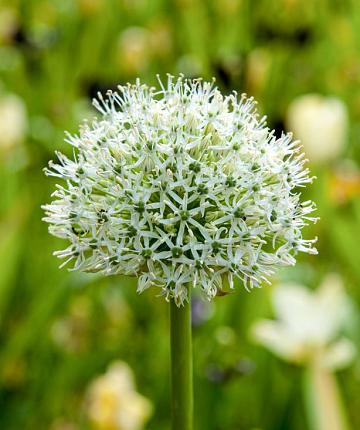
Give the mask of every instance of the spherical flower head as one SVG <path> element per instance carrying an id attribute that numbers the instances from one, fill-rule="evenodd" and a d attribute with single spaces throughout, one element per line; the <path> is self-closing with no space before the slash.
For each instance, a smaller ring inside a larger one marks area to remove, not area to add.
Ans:
<path id="1" fill-rule="evenodd" d="M 44 206 L 50 233 L 71 243 L 67 248 L 54 253 L 67 262 L 74 261 L 73 269 L 105 274 L 124 274 L 138 276 L 138 292 L 156 285 L 166 298 L 175 300 L 178 306 L 188 299 L 188 284 L 200 289 L 211 300 L 225 284 L 233 289 L 233 277 L 239 278 L 248 290 L 258 285 L 272 275 L 277 267 L 295 264 L 295 256 L 300 251 L 314 254 L 313 241 L 302 239 L 302 228 L 315 219 L 308 216 L 315 209 L 312 201 L 301 202 L 299 190 L 312 180 L 304 166 L 305 161 L 297 142 L 293 142 L 290 134 L 277 138 L 258 115 L 252 98 L 240 97 L 235 93 L 224 97 L 213 83 L 168 76 L 167 83 L 158 90 L 139 83 L 119 87 L 119 92 L 109 92 L 93 102 L 103 117 L 82 126 L 78 136 L 68 136 L 68 142 L 76 149 L 73 161 L 58 152 L 58 164 L 51 163 L 45 173 L 65 180 L 65 186 L 58 186 L 52 203 Z"/>

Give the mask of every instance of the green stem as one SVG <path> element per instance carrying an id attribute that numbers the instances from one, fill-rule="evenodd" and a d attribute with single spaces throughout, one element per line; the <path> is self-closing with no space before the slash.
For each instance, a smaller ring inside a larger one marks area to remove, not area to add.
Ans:
<path id="1" fill-rule="evenodd" d="M 177 306 L 173 300 L 170 304 L 171 347 L 171 375 L 172 397 L 172 430 L 193 430 L 193 380 L 192 355 L 191 309 L 189 297 L 189 302 L 180 307 Z"/>
<path id="2" fill-rule="evenodd" d="M 315 361 L 310 363 L 305 372 L 305 402 L 307 409 L 310 426 L 313 430 L 350 430 L 349 424 L 348 424 L 344 407 L 334 374 L 329 370 L 323 367 Z"/>

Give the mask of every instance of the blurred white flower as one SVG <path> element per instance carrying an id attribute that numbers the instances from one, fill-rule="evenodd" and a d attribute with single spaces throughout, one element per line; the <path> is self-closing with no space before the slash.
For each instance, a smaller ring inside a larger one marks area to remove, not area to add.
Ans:
<path id="1" fill-rule="evenodd" d="M 111 364 L 109 368 L 105 374 L 95 379 L 91 384 L 88 391 L 87 402 L 87 414 L 95 430 L 141 430 L 151 414 L 152 410 L 152 406 L 149 400 L 138 393 L 135 388 L 132 369 L 124 362 L 118 361 Z"/>
<path id="2" fill-rule="evenodd" d="M 0 152 L 5 152 L 13 148 L 22 142 L 24 139 L 27 127 L 27 118 L 25 105 L 21 98 L 13 94 L 9 94 L 0 98 Z"/>
<path id="3" fill-rule="evenodd" d="M 312 291 L 302 286 L 294 284 L 281 285 L 275 289 L 273 296 L 273 306 L 278 320 L 263 320 L 258 322 L 253 326 L 252 333 L 256 341 L 263 345 L 283 359 L 294 363 L 305 364 L 315 360 L 325 368 L 334 370 L 347 366 L 355 356 L 355 348 L 352 342 L 344 337 L 339 338 L 339 334 L 345 323 L 350 311 L 348 299 L 343 290 L 340 278 L 334 274 L 330 274 L 324 280 L 321 286 L 316 291 Z"/>
<path id="4" fill-rule="evenodd" d="M 307 156 L 311 162 L 318 163 L 329 161 L 338 157 L 341 153 L 346 143 L 348 127 L 348 115 L 346 105 L 340 100 L 333 97 L 326 97 L 315 94 L 308 94 L 297 98 L 290 104 L 287 114 L 287 125 L 288 129 L 293 131 L 295 137 L 301 141 Z"/>

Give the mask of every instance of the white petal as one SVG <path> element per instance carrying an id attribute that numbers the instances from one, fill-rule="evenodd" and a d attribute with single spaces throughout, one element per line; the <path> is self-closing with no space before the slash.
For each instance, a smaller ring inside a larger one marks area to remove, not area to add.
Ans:
<path id="1" fill-rule="evenodd" d="M 338 274 L 328 274 L 325 278 L 319 288 L 317 296 L 318 322 L 318 332 L 321 333 L 322 338 L 329 341 L 337 335 L 344 322 L 345 318 L 349 311 L 349 308 L 346 296 L 344 292 L 342 281 Z"/>
<path id="2" fill-rule="evenodd" d="M 322 358 L 322 362 L 323 366 L 327 368 L 332 370 L 336 370 L 341 369 L 347 366 L 352 362 L 355 357 L 356 353 L 356 349 L 354 345 L 350 340 L 343 338 L 330 346 L 324 353 Z"/>
<path id="3" fill-rule="evenodd" d="M 302 286 L 294 284 L 284 284 L 276 288 L 273 295 L 273 303 L 276 313 L 281 321 L 286 325 L 293 335 L 295 337 L 304 341 L 307 340 L 314 330 L 314 325 L 317 310 L 315 304 L 315 300 L 310 290 Z"/>
<path id="4" fill-rule="evenodd" d="M 256 341 L 266 347 L 281 358 L 285 359 L 285 360 L 297 362 L 302 360 L 304 354 L 303 345 L 295 339 L 283 324 L 268 320 L 263 320 L 258 322 L 252 327 L 251 334 Z"/>

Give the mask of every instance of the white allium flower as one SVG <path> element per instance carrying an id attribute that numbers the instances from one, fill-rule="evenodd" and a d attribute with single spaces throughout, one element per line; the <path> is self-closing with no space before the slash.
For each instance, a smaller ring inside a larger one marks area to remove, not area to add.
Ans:
<path id="1" fill-rule="evenodd" d="M 100 430 L 142 430 L 152 411 L 152 405 L 149 400 L 141 395 L 136 391 L 132 369 L 125 362 L 117 361 L 110 365 L 106 373 L 96 378 L 90 385 L 87 394 L 87 414 L 95 429 Z"/>
<path id="2" fill-rule="evenodd" d="M 292 141 L 290 134 L 278 138 L 266 127 L 264 118 L 259 120 L 253 99 L 238 98 L 236 93 L 224 97 L 212 83 L 169 77 L 159 91 L 139 83 L 119 88 L 119 93 L 108 92 L 106 100 L 101 96 L 93 103 L 103 117 L 82 127 L 78 136 L 68 136 L 67 140 L 76 150 L 73 160 L 58 152 L 59 164 L 50 163 L 46 173 L 64 180 L 65 186 L 58 186 L 52 203 L 44 206 L 50 233 L 71 242 L 67 248 L 55 253 L 67 263 L 74 260 L 74 269 L 112 274 L 138 275 L 138 292 L 154 285 L 160 287 L 166 298 L 174 298 L 179 305 L 187 299 L 187 287 L 189 283 L 200 288 L 208 298 L 214 297 L 226 279 L 232 289 L 234 276 L 242 280 L 247 288 L 258 286 L 262 280 L 267 280 L 278 266 L 294 265 L 297 252 L 315 253 L 314 240 L 303 240 L 302 228 L 315 219 L 308 216 L 315 209 L 311 201 L 301 202 L 299 190 L 312 180 L 304 166 L 305 161 L 296 142 Z"/>
<path id="3" fill-rule="evenodd" d="M 345 337 L 339 336 L 351 312 L 349 302 L 342 285 L 341 279 L 335 274 L 329 274 L 317 290 L 313 292 L 304 286 L 293 284 L 284 284 L 276 288 L 273 295 L 273 305 L 278 320 L 263 320 L 256 323 L 251 330 L 256 341 L 260 343 L 285 360 L 300 364 L 306 364 L 315 360 L 324 368 L 335 370 L 347 366 L 355 356 L 355 348 L 353 343 Z"/>
<path id="4" fill-rule="evenodd" d="M 348 115 L 346 106 L 343 101 L 334 97 L 326 97 L 316 94 L 307 94 L 297 98 L 290 104 L 287 114 L 287 123 L 289 130 L 293 131 L 295 137 L 301 141 L 305 152 L 310 161 L 316 163 L 321 163 L 329 161 L 339 157 L 346 144 L 348 129 Z"/>

